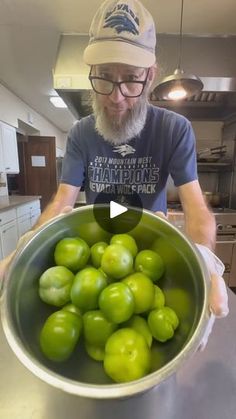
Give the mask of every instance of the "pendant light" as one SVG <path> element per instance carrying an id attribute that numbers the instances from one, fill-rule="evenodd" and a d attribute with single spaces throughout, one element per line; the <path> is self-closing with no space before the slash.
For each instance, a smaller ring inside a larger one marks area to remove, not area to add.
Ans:
<path id="1" fill-rule="evenodd" d="M 183 35 L 182 31 L 183 21 L 183 16 L 184 0 L 181 0 L 181 15 L 180 22 L 179 45 L 179 52 L 178 65 L 176 69 L 173 74 L 166 77 L 156 86 L 153 93 L 158 99 L 173 100 L 178 100 L 193 96 L 194 95 L 199 92 L 203 89 L 203 84 L 201 80 L 197 76 L 190 74 L 185 73 L 183 69 L 181 69 L 182 51 Z"/>

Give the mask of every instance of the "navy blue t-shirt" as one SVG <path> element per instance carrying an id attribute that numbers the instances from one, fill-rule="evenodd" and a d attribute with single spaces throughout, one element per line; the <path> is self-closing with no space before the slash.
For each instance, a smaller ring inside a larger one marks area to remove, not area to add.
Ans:
<path id="1" fill-rule="evenodd" d="M 98 193 L 104 190 L 125 195 L 132 194 L 134 190 L 139 195 L 144 208 L 154 211 L 161 211 L 166 212 L 167 205 L 166 200 L 166 184 L 169 173 L 171 175 L 176 187 L 197 179 L 197 173 L 195 143 L 195 137 L 190 122 L 184 117 L 169 110 L 148 105 L 148 111 L 145 125 L 140 135 L 132 139 L 126 144 L 116 146 L 109 143 L 95 130 L 95 124 L 94 115 L 87 116 L 76 123 L 69 133 L 66 150 L 63 162 L 61 182 L 75 186 L 80 186 L 84 185 L 87 204 L 93 203 Z"/>

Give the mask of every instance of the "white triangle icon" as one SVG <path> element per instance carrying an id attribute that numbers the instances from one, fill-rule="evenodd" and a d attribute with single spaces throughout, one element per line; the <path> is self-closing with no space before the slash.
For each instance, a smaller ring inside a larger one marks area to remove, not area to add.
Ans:
<path id="1" fill-rule="evenodd" d="M 125 207 L 113 201 L 110 201 L 110 218 L 113 218 L 118 216 L 127 211 L 129 210 Z"/>

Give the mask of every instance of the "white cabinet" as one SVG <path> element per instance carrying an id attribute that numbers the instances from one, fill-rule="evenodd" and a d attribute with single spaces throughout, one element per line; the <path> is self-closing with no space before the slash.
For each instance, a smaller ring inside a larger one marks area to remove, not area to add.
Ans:
<path id="1" fill-rule="evenodd" d="M 21 237 L 22 235 L 33 227 L 39 217 L 41 213 L 40 207 L 40 203 L 39 199 L 34 201 L 21 205 L 16 208 L 16 212 L 18 231 L 18 236 Z"/>
<path id="2" fill-rule="evenodd" d="M 0 167 L 2 167 L 2 171 L 11 174 L 15 173 L 19 173 L 19 161 L 18 156 L 17 141 L 16 132 L 15 128 L 4 123 L 0 121 L 0 153 L 2 157 L 0 160 Z"/>
<path id="3" fill-rule="evenodd" d="M 30 230 L 31 226 L 30 217 L 29 219 L 29 214 L 26 214 L 21 217 L 17 219 L 17 224 L 18 236 L 19 238 L 29 230 Z"/>
<path id="4" fill-rule="evenodd" d="M 5 170 L 3 158 L 3 151 L 1 137 L 1 127 L 0 129 L 0 173 L 5 172 Z"/>
<path id="5" fill-rule="evenodd" d="M 18 238 L 16 221 L 12 221 L 12 222 L 5 224 L 1 229 L 1 235 L 2 249 L 3 257 L 4 257 L 8 256 L 11 252 L 15 250 L 17 244 Z"/>
<path id="6" fill-rule="evenodd" d="M 31 211 L 30 219 L 31 225 L 32 228 L 36 223 L 38 219 L 41 214 L 41 210 L 39 209 L 35 209 Z"/>
<path id="7" fill-rule="evenodd" d="M 18 239 L 18 235 L 16 219 L 15 209 L 11 209 L 13 210 L 9 210 L 1 212 L 0 213 L 0 235 L 1 249 L 2 257 L 5 257 L 9 255 L 16 247 Z"/>
<path id="8" fill-rule="evenodd" d="M 35 199 L 37 200 L 31 202 L 14 207 L 14 208 L 3 211 L 0 211 L 0 260 L 8 255 L 15 250 L 18 241 L 21 236 L 33 227 L 39 217 L 41 213 L 40 207 L 40 203 L 39 199 Z"/>
<path id="9" fill-rule="evenodd" d="M 3 259 L 3 254 L 1 241 L 0 239 L 0 260 Z"/>

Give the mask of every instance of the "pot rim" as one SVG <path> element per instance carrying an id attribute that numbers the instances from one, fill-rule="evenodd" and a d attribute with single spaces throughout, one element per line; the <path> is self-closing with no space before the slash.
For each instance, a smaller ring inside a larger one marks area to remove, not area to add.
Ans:
<path id="1" fill-rule="evenodd" d="M 164 366 L 140 379 L 126 383 L 116 384 L 94 384 L 84 383 L 64 377 L 44 366 L 33 356 L 30 353 L 20 339 L 15 335 L 12 318 L 8 306 L 8 284 L 11 272 L 16 264 L 22 252 L 41 231 L 46 229 L 50 225 L 56 222 L 57 218 L 50 220 L 38 229 L 33 237 L 21 248 L 17 252 L 8 269 L 3 285 L 2 293 L 0 301 L 1 319 L 4 332 L 9 345 L 22 364 L 29 369 L 32 373 L 45 382 L 68 393 L 86 398 L 101 399 L 112 399 L 129 397 L 141 393 L 159 385 L 177 371 L 178 367 L 192 355 L 198 348 L 203 337 L 209 318 L 210 314 L 208 306 L 209 286 L 210 282 L 209 273 L 204 260 L 201 254 L 193 242 L 184 235 L 177 227 L 173 226 L 170 222 L 148 210 L 144 209 L 142 212 L 153 218 L 158 217 L 162 222 L 168 224 L 190 247 L 196 258 L 202 275 L 204 292 L 205 297 L 201 314 L 197 325 L 189 341 L 183 347 L 179 353 Z M 94 210 L 92 204 L 72 210 L 77 212 Z M 67 218 L 71 213 L 59 215 L 60 218 Z M 98 204 L 102 207 L 106 204 Z"/>

